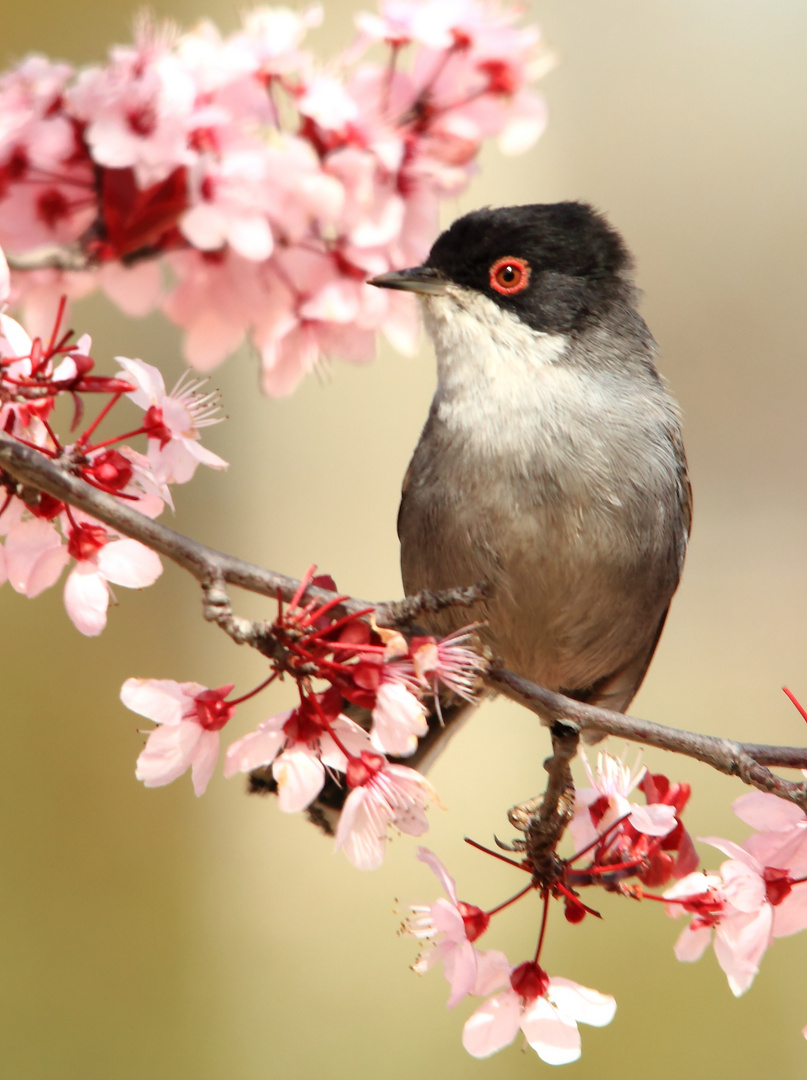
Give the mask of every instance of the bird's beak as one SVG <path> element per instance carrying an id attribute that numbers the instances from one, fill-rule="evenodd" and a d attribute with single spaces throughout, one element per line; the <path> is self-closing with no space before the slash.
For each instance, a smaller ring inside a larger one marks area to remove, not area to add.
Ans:
<path id="1" fill-rule="evenodd" d="M 430 295 L 439 295 L 445 292 L 448 281 L 441 272 L 433 268 L 425 266 L 417 267 L 384 273 L 369 279 L 367 283 L 379 287 L 401 290 Z"/>

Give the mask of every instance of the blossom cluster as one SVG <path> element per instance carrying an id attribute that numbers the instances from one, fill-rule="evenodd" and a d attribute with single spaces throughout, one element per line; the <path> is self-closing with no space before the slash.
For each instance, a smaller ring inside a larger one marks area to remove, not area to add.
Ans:
<path id="1" fill-rule="evenodd" d="M 531 874 L 529 883 L 513 896 L 489 911 L 459 899 L 455 882 L 435 854 L 422 847 L 418 856 L 436 875 L 446 895 L 431 904 L 415 906 L 404 930 L 429 945 L 413 967 L 419 974 L 441 964 L 450 987 L 449 1008 L 469 996 L 487 998 L 463 1025 L 463 1046 L 475 1057 L 486 1057 L 509 1044 L 521 1030 L 527 1042 L 547 1064 L 564 1064 L 578 1059 L 581 1048 L 578 1022 L 601 1026 L 613 1020 L 617 1004 L 612 997 L 560 977 L 550 977 L 539 963 L 547 928 L 549 904 L 553 898 L 564 902 L 566 922 L 577 924 L 588 914 L 599 915 L 580 900 L 580 889 L 597 885 L 626 898 L 660 900 L 672 916 L 691 914 L 691 922 L 676 942 L 675 953 L 679 960 L 697 960 L 714 936 L 715 953 L 736 996 L 747 990 L 757 972 L 760 958 L 774 937 L 785 936 L 807 927 L 807 817 L 802 810 L 774 796 L 756 791 L 735 801 L 735 813 L 757 831 L 741 845 L 713 837 L 705 841 L 729 856 L 717 872 L 701 872 L 692 842 L 679 818 L 689 798 L 689 788 L 625 763 L 608 754 L 599 754 L 596 771 L 584 760 L 591 787 L 577 791 L 569 829 L 579 849 L 570 858 L 544 863 L 527 844 L 516 842 L 510 850 L 525 852 L 521 863 L 494 851 L 496 858 Z M 476 942 L 488 931 L 493 916 L 534 891 L 544 902 L 540 933 L 533 959 L 514 965 L 498 950 L 481 951 Z M 677 879 L 661 896 L 648 892 L 646 888 Z M 628 801 L 637 786 L 645 794 L 646 806 Z"/>
<path id="2" fill-rule="evenodd" d="M 309 584 L 334 589 L 330 577 L 313 577 L 312 567 L 287 609 L 281 608 L 269 631 L 284 652 L 268 678 L 254 691 L 231 699 L 232 685 L 209 689 L 196 683 L 131 678 L 122 687 L 121 698 L 126 707 L 156 722 L 137 761 L 136 776 L 150 787 L 168 784 L 190 768 L 196 795 L 203 794 L 216 766 L 220 746 L 220 732 L 241 705 L 282 674 L 290 674 L 297 682 L 300 701 L 296 708 L 265 719 L 256 730 L 232 743 L 225 754 L 224 776 L 269 769 L 282 812 L 304 812 L 319 798 L 328 777 L 346 792 L 336 832 L 336 845 L 360 869 L 375 869 L 383 862 L 389 827 L 416 837 L 427 831 L 426 805 L 440 802 L 431 784 L 416 770 L 399 762 L 415 753 L 419 738 L 428 732 L 426 700 L 435 699 L 441 688 L 472 702 L 484 661 L 470 646 L 472 627 L 439 641 L 432 637 L 416 637 L 408 642 L 400 633 L 366 623 L 367 610 L 335 618 L 333 613 L 343 596 L 322 604 L 303 600 Z M 362 709 L 368 717 L 366 728 L 345 714 L 350 707 Z M 328 682 L 326 690 L 314 690 L 312 678 Z"/>
<path id="3" fill-rule="evenodd" d="M 188 481 L 200 462 L 221 470 L 227 463 L 200 444 L 199 428 L 215 421 L 216 396 L 205 393 L 200 382 L 184 380 L 168 395 L 159 370 L 137 359 L 118 357 L 119 373 L 109 377 L 92 374 L 91 339 L 85 334 L 73 343 L 71 333 L 61 333 L 62 308 L 47 339 L 31 338 L 24 327 L 2 311 L 10 290 L 7 264 L 0 250 L 0 430 L 91 484 L 153 518 L 172 500 L 168 484 Z M 152 584 L 162 572 L 161 560 L 152 550 L 46 493 L 28 489 L 0 469 L 0 584 L 7 580 L 15 591 L 33 598 L 56 583 L 67 564 L 72 564 L 63 590 L 67 613 L 80 632 L 94 637 L 105 628 L 112 584 L 137 589 Z M 52 420 L 58 398 L 71 397 L 74 405 L 73 429 L 82 421 L 85 395 L 110 395 L 107 403 L 84 430 L 68 444 L 61 440 Z M 124 395 L 146 412 L 141 425 L 133 432 L 96 441 L 94 433 Z M 146 455 L 121 441 L 141 434 L 147 440 Z"/>
<path id="4" fill-rule="evenodd" d="M 346 52 L 323 66 L 301 47 L 306 33 L 322 21 L 322 9 L 259 8 L 245 14 L 240 30 L 224 38 L 210 21 L 182 34 L 142 21 L 132 45 L 112 48 L 107 64 L 78 70 L 33 54 L 0 79 L 0 242 L 15 258 L 14 290 L 30 325 L 49 326 L 57 297 L 83 295 L 99 285 L 127 315 L 141 315 L 159 306 L 185 332 L 185 357 L 196 369 L 209 370 L 248 337 L 260 353 L 265 392 L 285 395 L 325 356 L 365 362 L 374 354 L 376 330 L 405 351 L 414 346 L 415 316 L 411 298 L 366 286 L 366 277 L 421 261 L 436 235 L 439 200 L 465 186 L 482 142 L 496 136 L 504 153 L 521 153 L 539 136 L 545 123 L 544 104 L 529 86 L 549 65 L 535 27 L 518 27 L 516 9 L 500 8 L 495 0 L 383 0 L 380 14 L 357 17 L 358 38 Z M 55 246 L 70 254 L 78 270 L 47 268 Z"/>

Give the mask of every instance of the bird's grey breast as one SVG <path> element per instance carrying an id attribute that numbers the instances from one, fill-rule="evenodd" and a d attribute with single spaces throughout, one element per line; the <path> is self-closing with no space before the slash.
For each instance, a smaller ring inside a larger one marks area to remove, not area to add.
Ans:
<path id="1" fill-rule="evenodd" d="M 489 581 L 494 589 L 486 611 L 488 641 L 510 666 L 550 687 L 570 689 L 588 687 L 652 645 L 680 572 L 688 525 L 685 469 L 677 412 L 652 365 L 652 339 L 637 314 L 628 308 L 619 313 L 619 333 L 608 327 L 583 341 L 571 333 L 538 333 L 492 302 L 457 291 L 424 302 L 425 323 L 434 342 L 438 364 L 438 389 L 407 475 L 399 519 L 403 580 L 407 592 Z M 439 633 L 455 628 L 464 616 L 452 611 L 434 620 Z"/>

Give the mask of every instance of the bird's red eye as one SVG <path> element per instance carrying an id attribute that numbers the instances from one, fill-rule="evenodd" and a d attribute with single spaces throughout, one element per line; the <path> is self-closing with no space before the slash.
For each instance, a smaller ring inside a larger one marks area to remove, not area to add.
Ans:
<path id="1" fill-rule="evenodd" d="M 489 269 L 489 281 L 492 288 L 501 294 L 508 295 L 518 293 L 528 286 L 530 274 L 530 267 L 526 260 L 515 257 L 503 257 L 496 260 Z"/>

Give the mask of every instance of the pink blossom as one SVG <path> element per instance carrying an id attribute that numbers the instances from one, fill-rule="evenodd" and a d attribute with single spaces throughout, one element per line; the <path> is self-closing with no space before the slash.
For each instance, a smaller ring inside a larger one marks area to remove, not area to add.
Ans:
<path id="1" fill-rule="evenodd" d="M 197 251 L 180 251 L 169 256 L 168 261 L 179 282 L 164 300 L 163 308 L 168 317 L 187 332 L 183 348 L 185 359 L 198 370 L 207 371 L 214 367 L 243 342 L 250 327 L 257 319 L 263 303 L 271 308 L 278 302 L 266 284 L 266 269 L 240 256 L 231 249 L 226 249 L 218 258 L 205 258 Z"/>
<path id="2" fill-rule="evenodd" d="M 158 483 L 185 483 L 192 477 L 198 464 L 202 463 L 216 469 L 226 469 L 227 463 L 217 455 L 203 447 L 200 442 L 199 429 L 221 421 L 215 414 L 218 409 L 218 395 L 201 393 L 205 381 L 189 380 L 185 375 L 180 379 L 170 394 L 166 393 L 162 375 L 158 369 L 140 360 L 117 357 L 118 362 L 139 388 L 127 395 L 134 403 L 147 410 L 146 421 L 150 425 L 148 453 L 154 476 Z"/>
<path id="3" fill-rule="evenodd" d="M 274 243 L 268 218 L 271 202 L 267 195 L 268 175 L 266 157 L 258 148 L 249 147 L 231 150 L 219 160 L 204 162 L 204 172 L 200 172 L 191 204 L 179 220 L 179 228 L 193 245 L 203 251 L 218 250 L 228 243 L 240 256 L 255 261 L 264 261 L 271 254 Z"/>
<path id="4" fill-rule="evenodd" d="M 10 293 L 10 274 L 7 261 L 4 253 L 0 247 L 0 308 L 4 307 L 8 301 Z"/>
<path id="5" fill-rule="evenodd" d="M 490 917 L 477 906 L 458 901 L 454 879 L 448 873 L 441 861 L 428 849 L 421 847 L 418 851 L 418 858 L 432 869 L 446 892 L 448 899 L 440 898 L 432 905 L 412 907 L 414 918 L 407 922 L 406 930 L 418 938 L 431 940 L 434 947 L 420 956 L 412 969 L 419 973 L 427 971 L 439 962 L 443 963 L 444 974 L 451 988 L 447 1007 L 453 1007 L 477 986 L 480 962 L 484 955 L 477 952 L 474 943 L 487 927 Z"/>
<path id="6" fill-rule="evenodd" d="M 509 988 L 488 999 L 467 1021 L 463 1030 L 463 1047 L 477 1058 L 487 1057 L 509 1044 L 521 1028 L 527 1041 L 542 1060 L 549 1064 L 567 1064 L 580 1058 L 581 1044 L 577 1024 L 583 1022 L 597 1027 L 608 1025 L 615 1015 L 616 1003 L 614 998 L 563 978 L 550 978 L 537 963 L 527 962 L 509 970 Z"/>
<path id="7" fill-rule="evenodd" d="M 756 791 L 740 797 L 733 804 L 733 808 L 738 817 L 757 831 L 741 845 L 762 864 L 788 869 L 794 878 L 807 875 L 807 817 L 797 805 L 771 794 Z"/>
<path id="8" fill-rule="evenodd" d="M 425 707 L 412 692 L 401 682 L 394 679 L 387 679 L 378 686 L 375 705 L 372 711 L 373 723 L 370 736 L 374 748 L 396 757 L 410 756 L 417 748 L 419 738 L 429 732 Z"/>
<path id="9" fill-rule="evenodd" d="M 243 29 L 234 39 L 239 48 L 252 52 L 257 72 L 264 76 L 286 74 L 305 63 L 305 58 L 297 51 L 308 29 L 321 25 L 323 14 L 322 5 L 312 5 L 299 12 L 286 7 L 263 7 L 247 12 L 243 21 Z"/>
<path id="10" fill-rule="evenodd" d="M 81 151 L 72 123 L 61 107 L 65 87 L 73 74 L 72 68 L 35 55 L 25 58 L 15 69 L 0 77 L 0 236 L 4 245 L 16 252 L 49 243 L 68 243 L 78 238 L 91 223 L 95 211 L 91 162 Z"/>
<path id="11" fill-rule="evenodd" d="M 188 71 L 151 29 L 144 26 L 134 47 L 113 47 L 109 65 L 104 68 L 89 68 L 80 73 L 75 87 L 69 91 L 68 100 L 77 117 L 86 124 L 85 137 L 95 161 L 104 166 L 116 169 L 132 167 L 140 187 L 144 188 L 162 181 L 178 166 L 192 164 L 193 158 L 187 138 L 196 97 L 196 86 Z"/>
<path id="12" fill-rule="evenodd" d="M 186 331 L 184 353 L 193 366 L 208 370 L 248 338 L 261 353 L 264 391 L 284 395 L 331 357 L 362 363 L 372 359 L 379 330 L 402 351 L 413 351 L 417 318 L 412 297 L 382 293 L 363 284 L 366 277 L 422 260 L 437 230 L 440 197 L 465 187 L 483 139 L 498 138 L 505 151 L 520 152 L 539 134 L 544 122 L 544 104 L 528 87 L 547 68 L 535 29 L 517 26 L 517 11 L 477 0 L 388 1 L 380 17 L 360 16 L 360 42 L 322 69 L 300 48 L 304 34 L 322 20 L 322 10 L 259 9 L 244 16 L 241 29 L 226 37 L 208 22 L 181 36 L 142 22 L 133 45 L 113 48 L 106 64 L 78 72 L 33 56 L 0 81 L 0 241 L 22 256 L 40 245 L 69 244 L 100 268 L 80 274 L 41 269 L 14 276 L 14 300 L 26 304 L 26 318 L 51 313 L 55 296 L 85 294 L 98 284 L 127 312 L 140 315 L 157 304 Z M 370 39 L 383 40 L 391 54 L 383 64 L 361 59 Z M 176 284 L 164 295 L 159 269 L 145 257 L 164 258 L 176 275 Z M 120 258 L 139 253 L 138 263 L 124 267 Z"/>
<path id="13" fill-rule="evenodd" d="M 97 636 L 105 629 L 110 595 L 109 583 L 129 588 L 143 588 L 153 584 L 162 572 L 162 565 L 156 553 L 135 540 L 117 538 L 114 533 L 88 516 L 74 512 L 73 516 L 78 524 L 74 525 L 65 518 L 64 528 L 68 537 L 68 551 L 77 561 L 65 582 L 64 601 L 67 612 L 76 627 L 87 636 Z"/>
<path id="14" fill-rule="evenodd" d="M 429 828 L 424 809 L 430 800 L 440 805 L 432 785 L 418 772 L 410 768 L 389 763 L 382 755 L 362 751 L 361 756 L 349 759 L 346 777 L 350 791 L 341 814 L 336 834 L 336 850 L 343 849 L 349 861 L 359 869 L 369 870 L 379 867 L 383 861 L 389 826 L 393 826 L 402 832 L 415 836 L 422 835 Z"/>
<path id="15" fill-rule="evenodd" d="M 302 811 L 319 795 L 325 781 L 326 768 L 344 772 L 347 766 L 345 754 L 334 740 L 334 735 L 349 752 L 359 754 L 370 745 L 367 733 L 346 716 L 338 715 L 329 720 L 333 734 L 319 723 L 315 713 L 298 708 L 275 716 L 261 723 L 258 729 L 233 743 L 227 750 L 224 772 L 225 777 L 271 765 L 273 777 L 278 786 L 278 803 L 281 810 L 290 813 Z"/>
<path id="16" fill-rule="evenodd" d="M 774 937 L 777 918 L 782 919 L 781 936 L 807 927 L 807 905 L 802 891 L 794 887 L 785 870 L 763 866 L 753 855 L 732 842 L 718 838 L 707 838 L 706 841 L 732 857 L 722 864 L 718 873 L 693 873 L 683 878 L 663 894 L 665 899 L 677 901 L 667 907 L 673 918 L 687 911 L 693 913 L 693 918 L 676 943 L 675 952 L 679 960 L 692 961 L 699 959 L 714 935 L 715 954 L 735 996 L 740 996 L 749 988 L 758 970 L 761 958 Z"/>
<path id="17" fill-rule="evenodd" d="M 440 641 L 432 637 L 414 638 L 411 644 L 412 663 L 416 678 L 422 686 L 429 686 L 436 693 L 440 682 L 458 696 L 469 701 L 476 701 L 480 678 L 487 666 L 485 660 L 467 643 L 473 640 L 475 627 L 463 627 Z"/>
<path id="18" fill-rule="evenodd" d="M 449 48 L 453 44 L 452 29 L 457 11 L 457 6 L 434 0 L 429 3 L 415 3 L 410 0 L 383 0 L 380 16 L 363 12 L 356 15 L 356 23 L 360 30 L 370 38 L 399 46 L 415 41 L 437 50 Z"/>
<path id="19" fill-rule="evenodd" d="M 586 757 L 582 755 L 585 769 L 592 786 L 575 790 L 575 813 L 569 827 L 577 849 L 581 849 L 592 843 L 620 820 L 627 817 L 628 823 L 639 832 L 656 837 L 667 836 L 676 826 L 676 808 L 660 802 L 644 805 L 629 802 L 628 796 L 641 782 L 647 770 L 637 762 L 631 769 L 626 762 L 606 752 L 602 752 L 598 755 L 596 774 L 591 768 Z"/>
<path id="20" fill-rule="evenodd" d="M 123 684 L 120 697 L 125 706 L 160 725 L 150 732 L 145 746 L 137 761 L 136 777 L 148 787 L 165 786 L 191 768 L 193 785 L 197 796 L 203 795 L 215 767 L 219 750 L 219 732 L 232 716 L 236 707 L 225 700 L 233 688 L 231 684 L 211 690 L 194 682 L 178 683 L 173 680 L 162 680 L 130 678 Z"/>
<path id="21" fill-rule="evenodd" d="M 32 517 L 24 519 L 26 509 L 23 503 L 15 497 L 9 504 L 0 518 L 0 533 L 6 534 L 5 551 L 5 569 L 7 579 L 15 591 L 31 598 L 55 584 L 69 560 L 68 550 L 57 530 L 48 520 Z"/>

